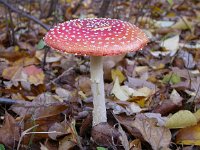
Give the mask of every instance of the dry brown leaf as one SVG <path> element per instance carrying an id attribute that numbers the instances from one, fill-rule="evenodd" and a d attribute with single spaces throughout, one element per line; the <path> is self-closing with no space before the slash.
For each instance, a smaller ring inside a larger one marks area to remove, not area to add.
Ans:
<path id="1" fill-rule="evenodd" d="M 101 123 L 97 125 L 92 128 L 92 137 L 96 144 L 97 142 L 97 144 L 102 146 L 106 146 L 110 147 L 119 145 L 121 143 L 120 141 L 121 135 L 119 131 L 113 127 L 106 123 Z"/>
<path id="2" fill-rule="evenodd" d="M 20 131 L 19 125 L 18 127 L 15 120 L 10 114 L 6 113 L 5 116 L 5 122 L 1 128 L 0 129 L 0 143 L 1 143 L 11 148 L 13 147 L 16 141 L 19 141 L 20 134 L 19 130 Z"/>
<path id="3" fill-rule="evenodd" d="M 145 140 L 146 141 L 151 145 L 154 150 L 157 150 L 161 148 L 167 148 L 169 146 L 171 139 L 171 135 L 170 130 L 164 127 L 158 127 L 154 119 L 150 119 L 145 116 L 146 115 L 140 114 L 135 116 L 137 117 L 136 118 L 131 125 L 133 127 L 137 128 L 140 132 Z"/>
<path id="4" fill-rule="evenodd" d="M 54 103 L 59 102 L 54 96 L 48 93 L 43 93 L 34 99 L 30 104 L 28 102 L 27 106 L 20 105 L 14 104 L 16 105 L 12 105 L 11 109 L 16 113 L 22 117 L 29 115 L 33 115 L 31 116 L 35 119 L 38 119 L 50 117 L 58 114 L 65 110 L 68 107 L 64 105 L 51 105 L 51 103 Z"/>
<path id="5" fill-rule="evenodd" d="M 70 129 L 66 122 L 59 123 L 55 122 L 49 129 L 49 131 L 50 133 L 48 134 L 51 139 L 56 140 L 57 140 L 58 137 L 61 136 L 65 135 L 70 133 L 71 130 Z M 51 133 L 52 132 L 57 132 L 55 133 Z"/>

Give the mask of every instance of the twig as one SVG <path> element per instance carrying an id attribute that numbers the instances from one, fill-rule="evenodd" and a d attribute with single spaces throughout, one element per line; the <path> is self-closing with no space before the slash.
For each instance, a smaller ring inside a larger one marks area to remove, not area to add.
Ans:
<path id="1" fill-rule="evenodd" d="M 75 65 L 66 70 L 60 75 L 56 78 L 51 81 L 51 82 L 47 84 L 47 87 L 50 86 L 51 83 L 56 84 L 55 82 L 61 78 L 63 76 L 70 71 L 74 69 Z"/>
<path id="2" fill-rule="evenodd" d="M 25 12 L 14 7 L 4 0 L 0 0 L 0 4 L 1 3 L 5 6 L 12 11 L 17 13 L 23 16 L 32 20 L 36 23 L 38 24 L 45 29 L 48 30 L 50 29 L 50 27 L 42 22 L 37 18 L 28 14 Z"/>
<path id="3" fill-rule="evenodd" d="M 47 55 L 49 51 L 49 47 L 46 47 L 45 45 L 45 50 L 43 59 L 42 64 L 42 69 L 45 70 L 46 60 Z"/>
<path id="4" fill-rule="evenodd" d="M 11 45 L 13 46 L 15 43 L 15 33 L 14 28 L 13 21 L 10 9 L 8 10 L 10 23 L 11 31 Z"/>
<path id="5" fill-rule="evenodd" d="M 34 128 L 40 125 L 38 125 L 38 124 L 34 126 L 24 131 L 23 131 L 21 135 L 18 143 L 17 150 L 19 150 L 20 146 L 21 143 L 24 136 L 30 131 Z"/>
<path id="6" fill-rule="evenodd" d="M 49 9 L 47 17 L 50 17 L 51 15 L 55 10 L 56 6 L 58 2 L 58 0 L 51 0 L 50 8 Z"/>
<path id="7" fill-rule="evenodd" d="M 6 98 L 0 98 L 0 104 L 16 104 L 17 102 L 18 101 Z"/>
<path id="8" fill-rule="evenodd" d="M 9 105 L 13 104 L 17 104 L 23 106 L 27 108 L 34 107 L 44 107 L 53 106 L 66 105 L 66 103 L 60 102 L 45 103 L 41 103 L 43 104 L 36 102 L 32 101 L 32 102 L 20 100 L 14 100 L 6 98 L 0 98 L 0 104 L 11 104 Z"/>

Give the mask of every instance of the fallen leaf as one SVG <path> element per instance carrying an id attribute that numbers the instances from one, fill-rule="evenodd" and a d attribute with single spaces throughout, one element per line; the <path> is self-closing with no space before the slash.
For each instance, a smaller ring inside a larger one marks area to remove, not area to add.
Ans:
<path id="1" fill-rule="evenodd" d="M 58 89 L 57 87 L 55 91 L 56 93 L 62 100 L 62 101 L 65 100 L 65 101 L 69 100 L 70 96 L 70 92 L 68 90 L 58 87 Z"/>
<path id="2" fill-rule="evenodd" d="M 5 121 L 3 125 L 0 129 L 0 143 L 1 143 L 8 147 L 13 148 L 13 147 L 16 143 L 14 142 L 19 141 L 20 134 L 20 130 L 19 126 L 17 126 L 15 119 L 9 114 L 6 112 L 5 117 Z"/>
<path id="3" fill-rule="evenodd" d="M 140 139 L 134 139 L 134 140 L 130 142 L 130 146 L 131 150 L 135 150 L 134 149 L 138 150 L 142 150 L 141 141 Z"/>
<path id="4" fill-rule="evenodd" d="M 141 112 L 142 110 L 139 105 L 133 102 L 129 105 L 128 105 L 126 109 L 128 109 L 129 112 L 131 112 L 131 114 Z"/>
<path id="5" fill-rule="evenodd" d="M 127 93 L 121 88 L 118 77 L 115 79 L 115 80 L 113 88 L 111 92 L 111 94 L 114 94 L 116 98 L 117 98 L 122 101 L 125 101 L 129 99 L 129 97 L 128 93 Z"/>
<path id="6" fill-rule="evenodd" d="M 181 110 L 177 112 L 170 117 L 169 118 L 166 122 L 165 126 L 172 129 L 173 128 L 184 128 L 188 126 L 195 125 L 197 124 L 197 120 L 194 114 L 187 110 Z"/>
<path id="7" fill-rule="evenodd" d="M 39 95 L 33 100 L 33 101 L 24 106 L 25 105 L 21 105 L 15 104 L 11 106 L 11 109 L 16 113 L 22 117 L 24 117 L 28 115 L 33 115 L 31 116 L 35 119 L 46 118 L 48 117 L 57 115 L 63 111 L 68 107 L 60 104 L 55 106 L 51 104 L 54 103 L 59 102 L 57 98 L 58 97 L 53 97 L 55 96 L 49 93 L 44 93 Z"/>
<path id="8" fill-rule="evenodd" d="M 174 89 L 173 89 L 172 93 L 170 95 L 170 99 L 173 103 L 177 105 L 181 103 L 183 99 L 178 92 Z"/>
<path id="9" fill-rule="evenodd" d="M 170 56 L 174 56 L 177 51 L 179 47 L 179 35 L 176 35 L 170 38 L 168 38 L 162 41 L 160 45 L 160 46 L 165 48 L 169 52 Z M 161 53 L 162 55 L 162 52 Z"/>
<path id="10" fill-rule="evenodd" d="M 190 69 L 194 68 L 196 64 L 193 58 L 193 55 L 186 51 L 185 51 L 182 50 L 178 52 L 178 57 L 182 59 L 184 63 L 184 65 L 186 68 Z"/>
<path id="11" fill-rule="evenodd" d="M 44 74 L 42 70 L 42 69 L 35 67 L 37 66 L 32 65 L 30 66 L 24 67 L 22 71 L 22 73 L 26 74 L 27 76 L 27 80 L 32 84 L 36 85 L 43 84 L 45 75 Z"/>
<path id="12" fill-rule="evenodd" d="M 131 77 L 128 77 L 128 82 L 127 82 L 124 84 L 132 88 L 138 88 L 147 87 L 152 90 L 156 91 L 157 87 L 156 85 L 152 83 L 145 80 Z"/>
<path id="13" fill-rule="evenodd" d="M 58 53 L 48 53 L 46 57 L 46 63 L 51 63 L 60 61 L 62 57 L 62 55 Z M 41 50 L 42 51 L 36 51 L 36 55 L 35 53 L 36 58 L 40 60 L 42 62 L 44 58 L 45 52 Z"/>
<path id="14" fill-rule="evenodd" d="M 163 148 L 168 148 L 169 145 L 171 140 L 171 134 L 170 130 L 164 127 L 159 127 L 156 125 L 156 121 L 154 119 L 150 119 L 146 117 L 146 116 L 142 114 L 138 114 L 135 119 L 131 125 L 133 127 L 137 128 L 140 132 L 145 140 L 146 141 L 152 146 L 152 149 L 157 150 Z"/>
<path id="15" fill-rule="evenodd" d="M 5 68 L 3 71 L 2 76 L 4 79 L 11 80 L 15 75 L 16 74 L 18 73 L 16 72 L 21 72 L 22 67 L 18 66 L 13 66 L 11 67 Z"/>
<path id="16" fill-rule="evenodd" d="M 89 77 L 84 76 L 80 76 L 80 78 L 79 76 L 75 84 L 75 85 L 77 88 L 78 89 L 83 92 L 83 95 L 84 93 L 86 97 L 91 95 L 91 81 Z"/>
<path id="17" fill-rule="evenodd" d="M 172 26 L 171 27 L 175 29 L 184 30 L 188 29 L 192 30 L 193 25 L 194 24 L 185 17 L 183 17 L 179 18 L 179 20 Z"/>
<path id="18" fill-rule="evenodd" d="M 117 69 L 112 69 L 111 72 L 112 79 L 114 82 L 117 76 L 120 84 L 125 80 L 125 77 L 121 71 Z"/>
<path id="19" fill-rule="evenodd" d="M 121 145 L 121 135 L 119 131 L 113 127 L 106 123 L 101 123 L 97 125 L 92 128 L 92 132 L 91 134 L 92 138 L 95 142 L 96 143 L 99 145 L 109 147 L 118 146 L 116 145 Z"/>
<path id="20" fill-rule="evenodd" d="M 178 132 L 176 136 L 176 142 L 177 144 L 186 145 L 196 145 L 200 146 L 200 123 L 196 124 L 198 125 L 195 125 L 181 129 Z"/>
<path id="21" fill-rule="evenodd" d="M 32 45 L 27 42 L 17 42 L 17 43 L 21 50 L 22 49 L 31 51 L 35 51 L 35 49 Z"/>
<path id="22" fill-rule="evenodd" d="M 172 103 L 174 102 L 173 101 L 169 99 L 162 101 L 162 103 L 160 104 L 151 111 L 155 113 L 159 113 L 164 116 L 165 116 L 171 113 L 172 112 L 176 111 L 181 109 L 182 103 L 181 101 L 179 104 Z"/>
<path id="23" fill-rule="evenodd" d="M 111 80 L 111 69 L 115 67 L 117 63 L 119 63 L 122 59 L 123 61 L 123 59 L 125 56 L 125 54 L 121 54 L 121 55 L 112 56 L 108 56 L 104 57 L 103 65 L 104 73 L 104 79 L 109 80 Z"/>
<path id="24" fill-rule="evenodd" d="M 162 117 L 160 113 L 144 113 L 144 115 L 148 118 L 152 118 L 157 119 L 157 125 L 160 126 L 164 126 L 167 119 L 167 117 Z"/>
<path id="25" fill-rule="evenodd" d="M 125 131 L 123 129 L 119 123 L 118 127 L 119 125 L 118 130 L 121 135 L 121 142 L 125 150 L 129 150 L 130 149 L 129 145 L 128 138 Z"/>
<path id="26" fill-rule="evenodd" d="M 165 75 L 162 81 L 164 83 L 169 84 L 167 83 L 176 84 L 181 82 L 181 80 L 180 76 L 178 76 L 178 75 L 174 73 L 170 73 L 166 75 Z"/>
<path id="27" fill-rule="evenodd" d="M 48 132 L 51 132 L 47 134 L 49 135 L 49 137 L 54 140 L 57 140 L 58 137 L 72 133 L 70 132 L 71 130 L 69 126 L 68 126 L 66 122 L 63 122 L 59 123 L 55 122 L 49 129 Z M 57 132 L 55 133 L 51 133 L 52 132 Z"/>
<path id="28" fill-rule="evenodd" d="M 77 144 L 70 139 L 73 139 L 73 137 L 74 136 L 70 135 L 65 137 L 59 142 L 59 145 L 58 150 L 62 150 L 73 149 L 73 147 Z"/>
<path id="29" fill-rule="evenodd" d="M 196 116 L 197 121 L 200 121 L 200 109 L 198 109 L 194 114 L 195 118 Z"/>
<path id="30" fill-rule="evenodd" d="M 12 65 L 15 66 L 24 66 L 35 65 L 39 64 L 39 60 L 37 58 L 33 57 L 26 57 L 24 58 L 25 57 L 21 58 L 15 61 Z"/>
<path id="31" fill-rule="evenodd" d="M 160 46 L 164 48 L 164 50 L 162 51 L 154 51 L 153 49 L 149 52 L 155 57 L 160 57 L 160 55 L 163 56 L 168 56 L 166 55 L 174 56 L 176 53 L 179 47 L 179 35 L 176 35 L 170 38 L 168 38 L 164 40 L 160 43 Z"/>

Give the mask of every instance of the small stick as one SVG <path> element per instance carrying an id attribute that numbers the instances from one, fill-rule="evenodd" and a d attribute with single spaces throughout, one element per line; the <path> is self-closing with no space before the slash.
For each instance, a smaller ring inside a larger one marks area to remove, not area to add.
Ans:
<path id="1" fill-rule="evenodd" d="M 43 104 L 36 102 L 32 101 L 34 102 L 32 102 L 20 100 L 15 100 L 7 98 L 0 98 L 0 104 L 5 104 L 9 105 L 14 104 L 18 104 L 23 106 L 27 108 L 32 107 L 44 107 L 53 106 L 66 105 L 66 103 L 64 102 L 59 102 L 45 103 L 41 103 Z"/>

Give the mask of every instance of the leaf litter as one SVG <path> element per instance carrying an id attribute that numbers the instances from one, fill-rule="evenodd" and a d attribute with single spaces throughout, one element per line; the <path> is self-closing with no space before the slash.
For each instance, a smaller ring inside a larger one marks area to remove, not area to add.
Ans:
<path id="1" fill-rule="evenodd" d="M 182 2 L 174 1 L 156 1 L 152 0 L 147 2 L 147 6 L 143 0 L 137 3 L 129 1 L 121 1 L 111 2 L 106 17 L 113 18 L 117 18 L 131 22 L 144 29 L 151 41 L 143 51 L 111 57 L 104 58 L 104 71 L 106 95 L 108 114 L 108 124 L 102 124 L 94 128 L 91 127 L 92 100 L 92 96 L 90 87 L 91 83 L 89 75 L 89 57 L 85 56 L 80 56 L 64 55 L 56 53 L 49 49 L 48 52 L 42 39 L 46 31 L 36 23 L 31 23 L 22 16 L 20 16 L 21 24 L 18 23 L 19 17 L 15 12 L 10 13 L 14 23 L 3 21 L 0 26 L 0 49 L 0 90 L 1 98 L 6 98 L 14 100 L 8 104 L 2 104 L 1 111 L 1 116 L 0 141 L 6 149 L 17 149 L 18 144 L 21 148 L 28 148 L 45 150 L 56 149 L 62 150 L 67 149 L 160 149 L 179 149 L 188 145 L 200 146 L 199 142 L 200 74 L 199 36 L 200 36 L 199 24 L 200 12 L 197 8 L 200 4 L 198 1 L 186 1 Z M 30 8 L 30 3 L 16 4 L 16 7 L 35 15 L 40 18 L 42 22 L 51 25 L 55 24 L 54 17 L 59 22 L 70 19 L 92 17 L 97 17 L 99 6 L 101 6 L 100 1 L 59 1 L 57 5 L 61 8 L 48 16 L 47 9 L 41 14 L 40 6 L 45 5 L 46 8 L 51 8 L 49 2 L 38 4 L 36 1 Z M 12 32 L 7 30 L 12 28 L 13 23 L 15 31 L 14 35 L 16 42 L 12 43 Z M 22 134 L 30 128 L 29 134 Z M 5 9 L 1 4 L 0 11 Z M 4 21 L 5 16 L 1 15 Z M 0 14 L 4 14 L 3 10 Z"/>

